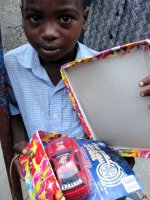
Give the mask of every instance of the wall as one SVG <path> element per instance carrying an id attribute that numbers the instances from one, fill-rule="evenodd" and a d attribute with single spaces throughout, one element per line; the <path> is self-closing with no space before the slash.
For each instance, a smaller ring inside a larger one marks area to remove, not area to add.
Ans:
<path id="1" fill-rule="evenodd" d="M 23 33 L 21 19 L 20 4 L 20 0 L 1 0 L 0 5 L 0 14 L 1 26 L 3 45 L 3 51 L 6 52 L 9 50 L 21 45 L 22 43 L 23 45 L 26 41 L 25 37 Z"/>

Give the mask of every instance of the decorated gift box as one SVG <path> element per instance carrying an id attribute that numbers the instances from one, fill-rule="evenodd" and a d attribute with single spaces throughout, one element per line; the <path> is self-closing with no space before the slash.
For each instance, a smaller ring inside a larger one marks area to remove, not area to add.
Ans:
<path id="1" fill-rule="evenodd" d="M 45 135 L 44 133 L 39 134 L 37 131 L 33 136 L 29 142 L 27 146 L 28 148 L 28 155 L 21 155 L 20 157 L 20 161 L 22 169 L 29 195 L 29 199 L 32 200 L 65 200 L 61 191 L 58 183 L 48 158 L 45 152 L 45 150 L 44 145 L 48 142 L 55 138 L 59 137 L 59 134 L 55 134 L 55 133 L 49 135 Z"/>
<path id="2" fill-rule="evenodd" d="M 108 200 L 114 200 L 119 198 L 136 192 L 136 199 L 142 199 L 141 185 L 134 173 L 122 156 L 118 155 L 117 151 L 112 150 L 106 143 L 96 141 L 71 138 L 66 135 L 63 135 L 55 133 L 48 134 L 41 131 L 36 131 L 27 146 L 28 148 L 28 153 L 26 156 L 20 155 L 20 161 L 28 190 L 30 200 L 97 200 L 101 199 Z"/>
<path id="3" fill-rule="evenodd" d="M 123 156 L 142 157 L 150 157 L 150 110 L 147 108 L 150 103 L 150 97 L 141 97 L 139 92 L 145 89 L 139 87 L 139 81 L 141 80 L 150 74 L 150 40 L 146 40 L 140 41 L 120 46 L 101 52 L 94 56 L 72 62 L 62 66 L 61 71 L 62 77 L 67 88 L 74 107 L 77 112 L 86 134 L 88 138 L 92 138 L 95 140 L 99 140 L 106 141 L 111 146 L 121 152 Z"/>

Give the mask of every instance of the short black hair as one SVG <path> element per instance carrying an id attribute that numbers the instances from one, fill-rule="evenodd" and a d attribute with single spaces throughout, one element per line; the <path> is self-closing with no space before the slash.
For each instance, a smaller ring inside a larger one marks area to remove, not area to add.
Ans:
<path id="1" fill-rule="evenodd" d="M 87 0 L 82 0 L 83 4 L 83 7 L 86 8 L 87 6 Z M 23 0 L 21 0 L 21 9 L 23 6 Z"/>

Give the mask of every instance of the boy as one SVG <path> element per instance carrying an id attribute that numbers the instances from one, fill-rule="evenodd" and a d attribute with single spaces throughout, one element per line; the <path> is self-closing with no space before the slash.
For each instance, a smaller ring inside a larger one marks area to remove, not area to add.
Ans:
<path id="1" fill-rule="evenodd" d="M 14 150 L 23 154 L 27 153 L 27 149 L 24 148 L 36 129 L 52 132 L 66 133 L 72 136 L 77 136 L 84 137 L 84 132 L 76 113 L 73 108 L 71 101 L 68 96 L 67 91 L 61 79 L 60 72 L 60 67 L 67 62 L 96 54 L 96 52 L 77 42 L 79 36 L 82 29 L 86 28 L 86 24 L 88 13 L 84 0 L 22 0 L 22 9 L 23 27 L 29 43 L 7 53 L 5 57 L 5 64 L 8 75 L 8 86 L 10 98 L 11 122 L 15 141 Z M 18 160 L 16 159 L 16 165 L 20 178 L 23 178 L 20 166 Z"/>
<path id="2" fill-rule="evenodd" d="M 95 54 L 96 52 L 77 42 L 81 30 L 85 28 L 88 15 L 88 9 L 86 8 L 84 0 L 22 0 L 22 14 L 24 31 L 29 43 L 11 51 L 5 55 L 5 64 L 8 75 L 8 87 L 10 98 L 10 108 L 12 116 L 11 119 L 12 129 L 15 141 L 14 150 L 20 153 L 26 153 L 26 149 L 22 149 L 27 145 L 28 138 L 30 139 L 35 130 L 44 130 L 50 132 L 68 133 L 71 136 L 77 136 L 84 137 L 84 132 L 76 113 L 74 110 L 66 89 L 61 79 L 60 71 L 60 67 L 64 64 L 68 62 Z M 16 159 L 16 164 L 20 177 L 23 178 L 19 163 Z"/>

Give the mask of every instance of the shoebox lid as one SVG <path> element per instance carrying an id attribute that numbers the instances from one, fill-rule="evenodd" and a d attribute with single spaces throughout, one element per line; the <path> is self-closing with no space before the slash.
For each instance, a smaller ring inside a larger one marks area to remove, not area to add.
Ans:
<path id="1" fill-rule="evenodd" d="M 74 61 L 70 63 L 65 64 L 61 69 L 62 78 L 67 88 L 74 107 L 77 112 L 86 133 L 88 137 L 91 137 L 96 140 L 106 141 L 110 145 L 115 148 L 130 153 L 131 156 L 141 156 L 137 154 L 142 151 L 149 155 L 150 145 L 150 110 L 147 108 L 150 103 L 150 97 L 141 97 L 139 92 L 144 89 L 139 87 L 139 81 L 150 74 L 150 40 L 146 40 L 140 41 L 112 48 L 101 52 L 94 56 L 83 59 Z"/>

